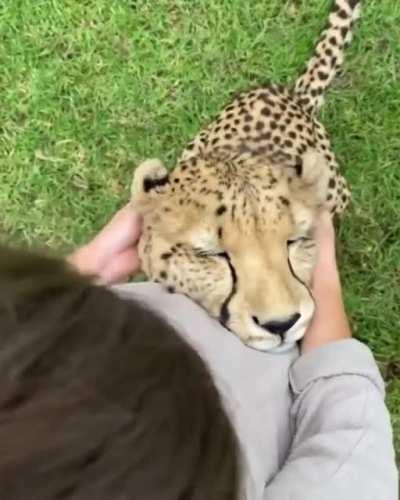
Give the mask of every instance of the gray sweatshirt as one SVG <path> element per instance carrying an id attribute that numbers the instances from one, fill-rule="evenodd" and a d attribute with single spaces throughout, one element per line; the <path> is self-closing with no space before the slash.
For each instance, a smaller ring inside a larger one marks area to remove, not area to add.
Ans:
<path id="1" fill-rule="evenodd" d="M 139 283 L 114 288 L 122 297 L 138 299 L 165 317 L 198 352 L 209 366 L 240 441 L 244 459 L 246 492 L 248 500 L 398 500 L 398 473 L 396 468 L 390 419 L 384 400 L 384 385 L 371 352 L 366 346 L 353 339 L 335 342 L 300 356 L 297 349 L 281 354 L 269 354 L 247 348 L 232 334 L 223 328 L 197 305 L 182 295 L 166 293 L 159 285 L 152 283 Z"/>

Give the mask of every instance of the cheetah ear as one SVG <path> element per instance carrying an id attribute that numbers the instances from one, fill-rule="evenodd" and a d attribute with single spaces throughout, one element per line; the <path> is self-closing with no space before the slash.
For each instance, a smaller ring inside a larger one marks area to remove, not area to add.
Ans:
<path id="1" fill-rule="evenodd" d="M 302 156 L 300 166 L 297 172 L 297 182 L 300 189 L 309 193 L 312 191 L 314 195 L 314 199 L 317 205 L 321 205 L 325 202 L 328 191 L 329 173 L 329 167 L 326 158 L 320 153 L 316 151 L 309 151 Z"/>
<path id="2" fill-rule="evenodd" d="M 140 164 L 135 170 L 131 188 L 131 200 L 136 204 L 145 200 L 149 194 L 157 194 L 160 192 L 160 188 L 169 184 L 169 174 L 163 163 L 157 159 L 148 159 Z"/>

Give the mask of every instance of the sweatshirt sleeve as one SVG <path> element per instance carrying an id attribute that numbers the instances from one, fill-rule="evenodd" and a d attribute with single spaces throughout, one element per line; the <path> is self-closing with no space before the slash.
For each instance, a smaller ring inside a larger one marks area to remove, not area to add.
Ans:
<path id="1" fill-rule="evenodd" d="M 369 349 L 355 339 L 348 339 L 323 346 L 303 355 L 295 361 L 290 370 L 290 383 L 294 399 L 291 415 L 293 441 L 286 462 L 279 472 L 266 487 L 263 500 L 398 500 L 398 474 L 396 468 L 390 419 L 384 400 L 384 385 L 377 366 Z"/>

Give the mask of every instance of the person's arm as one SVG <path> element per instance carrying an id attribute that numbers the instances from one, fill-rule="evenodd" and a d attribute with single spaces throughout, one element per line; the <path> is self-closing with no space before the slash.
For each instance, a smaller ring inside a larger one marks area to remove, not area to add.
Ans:
<path id="1" fill-rule="evenodd" d="M 109 223 L 87 244 L 83 246 L 67 257 L 67 261 L 82 274 L 93 276 L 99 283 L 108 285 L 122 281 L 137 271 L 140 266 L 137 249 L 137 245 L 141 232 L 141 222 L 139 217 L 130 204 L 127 204 L 115 214 Z"/>
<path id="2" fill-rule="evenodd" d="M 351 337 L 351 332 L 343 302 L 340 279 L 336 261 L 334 227 L 329 213 L 323 212 L 320 216 L 315 235 L 318 247 L 318 260 L 315 271 L 313 282 L 313 293 L 316 309 L 311 326 L 309 327 L 301 346 L 302 353 L 308 352 L 315 348 L 337 340 L 342 340 Z"/>
<path id="3" fill-rule="evenodd" d="M 302 354 L 290 369 L 290 382 L 294 400 L 291 413 L 293 440 L 285 465 L 265 489 L 264 500 L 398 500 L 398 477 L 396 469 L 390 420 L 384 401 L 384 385 L 372 355 L 367 347 L 352 338 L 343 304 L 339 276 L 336 265 L 334 245 L 334 231 L 329 217 L 326 213 L 321 218 L 317 233 L 319 260 L 316 267 L 313 289 L 316 302 L 316 314 L 301 346 Z"/>

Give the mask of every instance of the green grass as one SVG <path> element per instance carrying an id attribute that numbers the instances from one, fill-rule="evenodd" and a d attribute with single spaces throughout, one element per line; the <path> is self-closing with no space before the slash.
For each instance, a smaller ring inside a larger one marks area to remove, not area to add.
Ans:
<path id="1" fill-rule="evenodd" d="M 326 0 L 254 0 L 248 3 L 241 0 L 4 0 L 0 5 L 0 228 L 3 238 L 64 251 L 88 239 L 128 197 L 132 171 L 139 161 L 151 156 L 160 156 L 171 166 L 185 143 L 229 100 L 230 93 L 267 80 L 291 81 L 309 57 L 314 40 L 325 22 L 330 2 Z M 400 3 L 392 0 L 369 0 L 342 74 L 329 93 L 322 117 L 333 137 L 335 150 L 353 189 L 354 201 L 341 228 L 342 264 L 346 301 L 356 335 L 372 348 L 388 382 L 388 400 L 394 426 L 397 449 L 400 453 L 400 106 Z"/>

